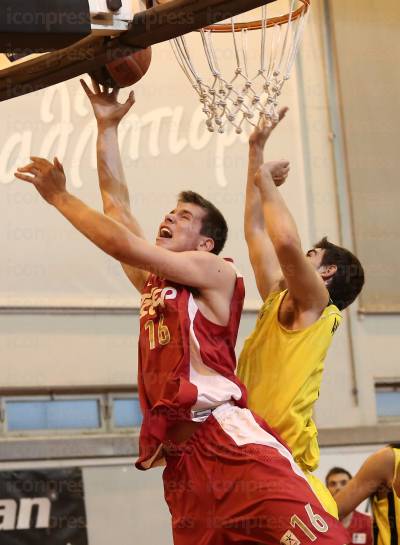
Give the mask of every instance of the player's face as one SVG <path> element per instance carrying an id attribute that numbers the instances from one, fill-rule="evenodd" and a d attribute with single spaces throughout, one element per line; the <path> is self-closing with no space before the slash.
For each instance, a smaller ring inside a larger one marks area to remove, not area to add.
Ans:
<path id="1" fill-rule="evenodd" d="M 333 496 L 334 496 L 342 489 L 343 489 L 350 480 L 349 476 L 345 473 L 338 473 L 330 476 L 328 480 L 327 487 Z"/>
<path id="2" fill-rule="evenodd" d="M 308 251 L 306 255 L 307 257 L 315 268 L 317 271 L 321 266 L 322 262 L 325 251 L 324 249 L 318 248 L 313 248 Z"/>
<path id="3" fill-rule="evenodd" d="M 156 240 L 156 245 L 172 251 L 190 251 L 199 249 L 200 243 L 205 237 L 200 234 L 202 226 L 202 222 L 205 212 L 200 206 L 190 203 L 178 202 L 176 208 L 166 215 L 163 222 L 159 228 Z"/>

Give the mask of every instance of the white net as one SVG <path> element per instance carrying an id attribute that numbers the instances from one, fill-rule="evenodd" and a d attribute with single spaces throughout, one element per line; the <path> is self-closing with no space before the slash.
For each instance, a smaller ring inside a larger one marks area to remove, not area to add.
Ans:
<path id="1" fill-rule="evenodd" d="M 278 114 L 279 99 L 284 84 L 289 78 L 298 51 L 308 12 L 308 2 L 291 0 L 289 14 L 285 22 L 276 18 L 269 19 L 269 5 L 262 6 L 259 30 L 251 30 L 244 28 L 233 18 L 229 23 L 231 31 L 223 34 L 214 29 L 201 29 L 198 34 L 202 48 L 194 46 L 187 37 L 182 36 L 171 41 L 172 49 L 179 64 L 199 97 L 206 120 L 208 131 L 224 133 L 227 124 L 233 125 L 237 133 L 241 133 L 246 122 L 256 126 L 262 117 L 272 120 L 276 119 Z M 232 53 L 232 62 L 227 67 L 226 56 L 228 45 Z M 217 44 L 218 40 L 223 40 L 225 45 Z M 199 59 L 199 50 L 203 58 Z M 305 9 L 299 9 L 299 4 Z"/>

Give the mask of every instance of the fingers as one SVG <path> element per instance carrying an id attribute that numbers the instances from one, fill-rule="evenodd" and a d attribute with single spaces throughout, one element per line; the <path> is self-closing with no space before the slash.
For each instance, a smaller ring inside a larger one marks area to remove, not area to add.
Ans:
<path id="1" fill-rule="evenodd" d="M 20 167 L 16 170 L 20 173 L 28 173 L 32 174 L 36 176 L 41 174 L 44 172 L 43 169 L 53 168 L 54 166 L 64 173 L 64 169 L 62 164 L 56 156 L 53 161 L 54 164 L 47 160 L 36 156 L 30 156 L 32 162 L 22 167 Z"/>
<path id="2" fill-rule="evenodd" d="M 287 106 L 283 107 L 279 110 L 278 115 L 279 122 L 284 118 L 289 109 L 290 108 L 286 107 Z"/>
<path id="3" fill-rule="evenodd" d="M 264 131 L 270 129 L 273 127 L 273 123 L 270 118 L 263 114 L 260 115 L 260 120 L 259 127 L 261 131 Z"/>
<path id="4" fill-rule="evenodd" d="M 63 165 L 61 163 L 56 156 L 54 159 L 54 164 L 56 167 L 57 168 L 64 174 L 65 174 L 64 171 Z"/>
<path id="5" fill-rule="evenodd" d="M 29 182 L 30 183 L 34 183 L 34 177 L 23 174 L 19 172 L 15 172 L 14 175 L 17 178 L 23 181 Z"/>
<path id="6" fill-rule="evenodd" d="M 131 91 L 125 103 L 124 104 L 124 115 L 131 109 L 135 102 L 135 96 L 133 91 Z"/>
<path id="7" fill-rule="evenodd" d="M 260 119 L 259 126 L 261 130 L 271 129 L 276 127 L 284 118 L 289 110 L 289 108 L 285 106 L 280 109 L 277 116 L 272 118 L 262 113 L 260 115 Z"/>
<path id="8" fill-rule="evenodd" d="M 92 91 L 84 79 L 80 79 L 80 82 L 85 92 L 89 99 L 90 99 L 95 96 L 98 95 L 105 93 L 106 95 L 111 94 L 106 86 L 103 86 L 103 90 L 102 91 L 101 87 L 97 81 L 91 77 L 91 80 L 94 91 Z"/>
<path id="9" fill-rule="evenodd" d="M 37 169 L 38 168 L 43 167 L 54 166 L 48 160 L 40 157 L 35 156 L 31 156 L 30 158 Z"/>
<path id="10" fill-rule="evenodd" d="M 101 91 L 100 86 L 96 80 L 92 77 L 91 76 L 92 85 L 94 90 L 94 94 L 101 94 Z"/>
<path id="11" fill-rule="evenodd" d="M 36 171 L 35 174 L 39 173 L 39 170 L 35 168 L 35 163 L 31 163 L 23 167 L 19 167 L 17 170 L 17 171 L 22 173 L 27 172 L 31 172 L 34 170 Z"/>
<path id="12" fill-rule="evenodd" d="M 95 95 L 88 85 L 85 80 L 81 79 L 80 80 L 81 86 L 82 86 L 85 92 L 89 99 L 90 98 Z"/>
<path id="13" fill-rule="evenodd" d="M 31 163 L 23 167 L 20 167 L 16 170 L 20 173 L 24 173 L 31 174 L 35 176 L 37 176 L 41 174 L 41 172 L 40 170 L 35 163 Z"/>

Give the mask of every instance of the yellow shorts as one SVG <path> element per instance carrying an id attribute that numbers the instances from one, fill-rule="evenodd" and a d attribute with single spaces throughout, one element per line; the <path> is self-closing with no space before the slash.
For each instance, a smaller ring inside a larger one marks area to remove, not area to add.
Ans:
<path id="1" fill-rule="evenodd" d="M 338 519 L 338 510 L 337 505 L 334 499 L 329 491 L 319 478 L 307 471 L 303 471 L 308 481 L 319 500 L 326 511 L 333 516 Z"/>

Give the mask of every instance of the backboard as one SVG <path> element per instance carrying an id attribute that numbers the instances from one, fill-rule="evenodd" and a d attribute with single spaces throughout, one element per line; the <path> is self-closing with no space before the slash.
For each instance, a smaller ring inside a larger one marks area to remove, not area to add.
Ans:
<path id="1" fill-rule="evenodd" d="M 0 23 L 10 21 L 15 23 L 14 27 L 8 24 L 8 39 L 6 45 L 0 43 L 0 101 L 8 100 L 92 71 L 118 57 L 125 56 L 137 50 L 187 33 L 250 10 L 276 0 L 174 0 L 158 3 L 153 0 L 73 0 L 80 8 L 79 19 L 76 12 L 71 9 L 71 0 L 11 0 L 5 0 L 7 6 L 1 9 Z M 64 15 L 62 22 L 54 13 Z M 22 8 L 27 5 L 33 6 L 30 11 Z M 46 43 L 52 51 L 46 52 Z"/>

